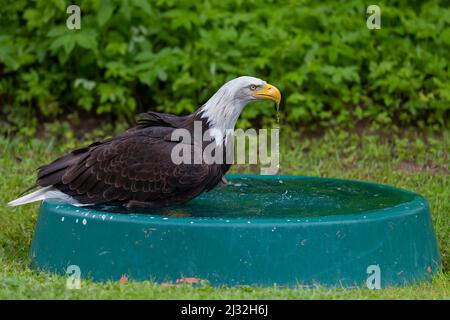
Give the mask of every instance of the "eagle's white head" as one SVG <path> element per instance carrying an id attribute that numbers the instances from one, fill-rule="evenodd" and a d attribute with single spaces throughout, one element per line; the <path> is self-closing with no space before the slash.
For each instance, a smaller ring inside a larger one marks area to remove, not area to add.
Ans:
<path id="1" fill-rule="evenodd" d="M 222 86 L 200 109 L 201 118 L 206 118 L 210 129 L 217 131 L 222 137 L 226 137 L 226 133 L 228 129 L 234 129 L 235 125 L 240 114 L 244 107 L 251 102 L 259 100 L 270 100 L 280 104 L 281 96 L 280 92 L 275 86 L 268 84 L 262 80 L 254 77 L 246 76 L 242 76 L 229 81 Z"/>

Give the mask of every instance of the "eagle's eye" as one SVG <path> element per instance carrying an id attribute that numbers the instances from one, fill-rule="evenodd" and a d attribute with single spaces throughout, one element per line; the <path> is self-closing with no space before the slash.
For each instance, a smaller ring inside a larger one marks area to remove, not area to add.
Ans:
<path id="1" fill-rule="evenodd" d="M 255 91 L 257 87 L 256 85 L 251 85 L 250 88 L 251 91 Z"/>

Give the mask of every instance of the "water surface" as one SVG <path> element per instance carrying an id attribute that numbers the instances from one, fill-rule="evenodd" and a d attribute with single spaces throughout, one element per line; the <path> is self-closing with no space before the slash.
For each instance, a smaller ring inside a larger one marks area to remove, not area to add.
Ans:
<path id="1" fill-rule="evenodd" d="M 141 209 L 127 210 L 117 205 L 104 205 L 93 207 L 97 210 L 112 212 L 153 214 L 183 217 L 250 218 L 299 218 L 325 216 L 355 214 L 395 206 L 413 200 L 414 194 L 392 188 L 353 181 L 316 178 L 263 179 L 259 178 L 239 177 L 241 178 L 231 178 L 227 186 L 219 186 L 210 192 L 204 193 L 195 199 L 183 205 L 156 209 Z"/>

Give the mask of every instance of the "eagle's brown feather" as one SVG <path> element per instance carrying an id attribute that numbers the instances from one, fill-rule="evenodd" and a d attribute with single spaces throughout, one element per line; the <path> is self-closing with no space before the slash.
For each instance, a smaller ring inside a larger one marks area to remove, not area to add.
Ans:
<path id="1" fill-rule="evenodd" d="M 206 190 L 209 190 L 219 183 L 229 166 L 200 164 L 174 164 L 171 158 L 172 148 L 179 142 L 170 140 L 171 133 L 178 127 L 191 128 L 196 116 L 186 117 L 176 117 L 168 115 L 155 113 L 147 113 L 142 121 L 135 127 L 117 137 L 93 144 L 85 148 L 78 149 L 39 169 L 37 184 L 43 187 L 52 185 L 81 203 L 94 204 L 111 201 L 119 201 L 138 206 L 143 203 L 149 203 L 155 207 L 184 202 L 189 200 Z M 195 152 L 202 152 L 202 148 L 192 145 L 192 160 Z"/>

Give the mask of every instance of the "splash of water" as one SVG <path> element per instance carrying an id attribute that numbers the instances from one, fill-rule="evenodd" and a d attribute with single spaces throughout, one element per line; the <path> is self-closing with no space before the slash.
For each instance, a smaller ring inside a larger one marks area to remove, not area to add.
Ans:
<path id="1" fill-rule="evenodd" d="M 278 103 L 280 102 L 276 103 L 276 108 L 277 122 L 276 129 L 278 130 L 278 134 L 280 134 L 280 103 Z M 279 139 L 278 137 L 278 141 L 276 145 L 276 152 L 278 152 L 278 159 L 280 158 L 279 149 Z M 280 166 L 278 162 L 277 167 L 277 173 L 278 173 Z"/>
<path id="2" fill-rule="evenodd" d="M 280 103 L 276 103 L 276 108 L 277 124 L 276 129 L 278 129 L 279 131 L 280 127 L 280 113 L 279 109 L 280 107 Z"/>

